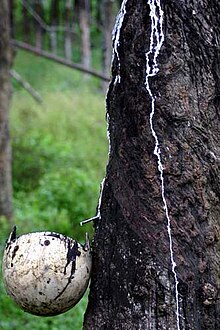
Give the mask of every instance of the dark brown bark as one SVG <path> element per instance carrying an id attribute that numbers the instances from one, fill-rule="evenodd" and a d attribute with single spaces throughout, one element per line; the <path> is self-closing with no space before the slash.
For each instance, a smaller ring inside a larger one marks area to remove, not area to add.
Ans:
<path id="1" fill-rule="evenodd" d="M 101 207 L 101 219 L 96 224 L 96 232 L 94 240 L 93 270 L 89 303 L 85 317 L 84 330 L 93 329 L 117 330 L 140 329 L 148 330 L 160 329 L 173 330 L 177 328 L 174 274 L 171 269 L 169 240 L 167 228 L 167 220 L 162 199 L 160 173 L 158 169 L 158 160 L 154 153 L 155 142 L 150 125 L 150 114 L 152 110 L 152 101 L 145 85 L 146 73 L 146 53 L 149 49 L 150 30 L 149 4 L 144 0 L 127 0 L 125 14 L 120 35 L 118 54 L 114 59 L 112 71 L 113 76 L 108 93 L 107 102 L 111 147 Z M 201 330 L 218 330 L 220 322 L 220 302 L 219 298 L 220 280 L 220 102 L 220 54 L 219 50 L 220 32 L 220 4 L 218 0 L 209 1 L 205 0 L 166 0 L 161 2 L 164 12 L 164 30 L 165 38 L 159 58 L 159 73 L 150 79 L 150 87 L 156 99 L 153 123 L 160 145 L 166 199 L 171 223 L 174 258 L 177 264 L 180 323 L 180 329 Z M 121 77 L 121 83 L 115 79 L 119 73 Z"/>
<path id="2" fill-rule="evenodd" d="M 11 176 L 11 149 L 9 131 L 9 103 L 11 91 L 10 78 L 9 73 L 12 61 L 12 54 L 9 42 L 10 38 L 10 30 L 9 9 L 7 0 L 0 0 L 0 45 L 0 215 L 3 215 L 10 219 L 12 214 L 12 199 Z"/>

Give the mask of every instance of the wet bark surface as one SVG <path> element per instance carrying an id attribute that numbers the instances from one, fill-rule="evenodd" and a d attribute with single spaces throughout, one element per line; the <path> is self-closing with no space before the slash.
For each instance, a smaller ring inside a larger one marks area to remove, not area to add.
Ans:
<path id="1" fill-rule="evenodd" d="M 93 271 L 89 304 L 85 317 L 84 329 L 177 329 L 174 279 L 171 269 L 169 240 L 167 230 L 167 222 L 161 195 L 161 185 L 157 159 L 154 153 L 155 143 L 150 126 L 151 99 L 144 85 L 146 72 L 146 53 L 149 48 L 150 32 L 149 7 L 146 0 L 128 0 L 120 37 L 119 53 L 121 83 L 115 83 L 115 78 L 119 73 L 119 63 L 116 55 L 113 63 L 112 78 L 107 99 L 111 148 L 101 208 L 102 219 L 96 223 L 96 233 L 94 241 Z M 220 316 L 219 288 L 220 284 L 220 115 L 220 4 L 217 0 L 209 1 L 165 0 L 162 5 L 164 12 L 164 29 L 165 39 L 159 58 L 159 73 L 150 79 L 150 87 L 156 97 L 156 109 L 153 121 L 155 130 L 159 139 L 164 176 L 165 194 L 171 221 L 174 256 L 179 283 L 180 329 L 213 330 L 219 328 Z"/>
<path id="2" fill-rule="evenodd" d="M 10 37 L 9 13 L 8 2 L 7 0 L 0 0 L 0 34 L 1 32 L 0 41 L 0 216 L 3 215 L 10 219 L 12 213 L 11 198 L 11 151 L 9 131 L 9 103 L 11 91 L 10 79 L 9 72 L 11 65 L 12 59 L 12 55 L 9 43 Z"/>

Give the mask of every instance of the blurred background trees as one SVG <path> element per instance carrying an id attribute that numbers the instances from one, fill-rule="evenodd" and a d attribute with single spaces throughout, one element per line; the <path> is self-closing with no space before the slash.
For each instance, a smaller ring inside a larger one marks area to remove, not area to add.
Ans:
<path id="1" fill-rule="evenodd" d="M 81 63 L 87 68 L 95 67 L 109 75 L 111 59 L 111 35 L 116 14 L 120 5 L 120 1 L 112 0 L 67 0 L 63 1 L 57 0 L 50 0 L 46 1 L 40 0 L 20 0 L 18 1 L 10 0 L 10 5 L 11 35 L 13 39 L 24 42 L 37 48 L 54 54 L 74 62 Z"/>
<path id="2" fill-rule="evenodd" d="M 11 223 L 18 225 L 18 234 L 41 230 L 53 230 L 74 237 L 83 243 L 86 231 L 93 235 L 92 225 L 80 227 L 80 221 L 95 215 L 100 185 L 104 175 L 108 154 L 105 117 L 105 92 L 108 85 L 112 53 L 111 36 L 116 14 L 121 1 L 101 0 L 46 0 L 0 0 L 0 87 L 0 156 L 7 160 L 7 165 L 0 158 L 0 252 L 2 252 L 7 236 L 11 229 Z M 81 329 L 86 300 L 83 301 L 73 310 L 56 318 L 38 319 L 19 310 L 5 294 L 0 274 L 0 308 L 1 314 L 0 329 L 65 329 L 74 327 L 75 330 Z M 24 87 L 27 82 L 40 96 L 42 103 L 37 102 L 29 88 L 30 95 Z M 78 68 L 76 71 L 44 58 L 45 54 L 56 58 L 61 63 Z M 7 199 L 7 212 L 3 210 L 3 201 Z M 12 69 L 12 56 L 15 52 L 16 54 Z M 9 123 L 10 121 L 11 143 L 9 139 Z M 4 186 L 3 179 L 8 188 L 8 193 Z M 22 84 L 18 78 L 24 79 Z M 12 94 L 11 104 L 8 103 Z M 34 56 L 34 52 L 41 56 Z M 88 74 L 98 73 L 96 76 Z M 32 53 L 26 49 L 32 49 Z"/>
<path id="3" fill-rule="evenodd" d="M 116 14 L 120 5 L 120 1 L 108 0 L 96 1 L 98 0 L 64 0 L 66 1 L 54 0 L 47 1 L 39 0 L 11 0 L 7 2 L 7 13 L 2 5 L 1 14 L 4 18 L 1 23 L 1 30 L 3 31 L 1 39 L 1 59 L 2 67 L 1 84 L 5 88 L 1 88 L 4 106 L 1 111 L 1 136 L 8 134 L 8 145 L 4 145 L 5 151 L 4 161 L 0 162 L 2 167 L 0 171 L 2 180 L 0 213 L 10 219 L 12 214 L 11 163 L 9 134 L 8 133 L 9 129 L 3 130 L 3 126 L 8 127 L 8 117 L 10 90 L 9 72 L 16 81 L 13 86 L 15 91 L 19 84 L 27 90 L 37 101 L 41 101 L 41 96 L 34 88 L 41 90 L 37 84 L 37 72 L 40 72 L 38 65 L 28 64 L 28 57 L 27 53 L 23 53 L 23 57 L 26 58 L 26 64 L 21 60 L 23 67 L 17 67 L 18 71 L 11 70 L 11 55 L 13 50 L 18 49 L 23 49 L 38 55 L 51 58 L 65 65 L 67 64 L 78 69 L 93 75 L 103 78 L 97 82 L 97 88 L 101 88 L 106 91 L 110 74 L 110 70 L 112 50 L 112 31 Z M 13 149 L 13 185 L 15 194 L 22 186 L 22 190 L 31 190 L 33 186 L 26 183 L 27 180 L 33 181 L 34 178 L 40 177 L 41 171 L 40 165 L 36 162 L 34 170 L 29 172 L 25 169 L 29 166 L 26 160 L 17 167 L 16 163 L 18 159 L 20 144 Z M 24 119 L 24 127 L 28 126 L 29 113 Z M 18 184 L 17 180 L 20 172 L 22 175 Z M 34 153 L 30 158 L 31 160 L 37 155 Z M 18 52 L 18 61 L 22 53 Z M 36 62 L 36 56 L 31 59 Z M 5 188 L 2 181 L 5 180 Z M 38 185 L 34 182 L 34 188 Z M 15 139 L 12 144 L 16 144 Z M 42 74 L 42 82 L 44 78 Z M 27 82 L 31 82 L 32 86 Z M 48 80 L 47 84 L 51 84 Z M 25 184 L 21 183 L 25 180 Z M 3 170 L 3 163 L 5 167 Z M 3 200 L 5 204 L 3 207 Z"/>

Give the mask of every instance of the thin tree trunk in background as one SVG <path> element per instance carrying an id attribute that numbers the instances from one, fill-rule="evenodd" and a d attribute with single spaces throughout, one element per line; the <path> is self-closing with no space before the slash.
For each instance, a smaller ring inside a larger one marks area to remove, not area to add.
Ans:
<path id="1" fill-rule="evenodd" d="M 220 34 L 220 0 L 193 0 L 169 0 L 161 1 L 164 14 L 163 30 L 165 38 L 158 58 L 159 72 L 151 78 L 154 57 L 150 57 L 148 64 L 151 68 L 146 81 L 146 56 L 150 46 L 151 23 L 150 4 L 156 5 L 155 14 L 159 15 L 158 1 L 127 0 L 120 19 L 121 28 L 115 36 L 117 42 L 112 71 L 113 75 L 107 97 L 107 110 L 109 122 L 110 144 L 110 155 L 104 187 L 100 212 L 101 218 L 95 225 L 96 230 L 94 239 L 92 279 L 88 305 L 84 322 L 84 329 L 127 330 L 176 330 L 179 316 L 179 330 L 219 330 L 220 318 L 220 142 L 220 54 L 219 50 Z M 153 44 L 162 40 L 160 33 L 159 38 L 152 38 Z M 169 235 L 168 217 L 171 223 L 171 241 Z M 155 18 L 156 26 L 160 32 L 159 22 Z M 171 260 L 171 249 L 176 266 Z M 148 93 L 147 80 L 152 94 Z M 175 280 L 173 266 L 179 283 Z M 159 151 L 157 147 L 155 135 L 159 143 Z M 161 157 L 162 167 L 159 162 L 158 153 Z M 152 48 L 154 56 L 157 48 Z M 164 185 L 164 195 L 162 187 L 162 177 Z M 164 198 L 167 205 L 167 216 Z"/>
<path id="2" fill-rule="evenodd" d="M 50 18 L 50 22 L 51 26 L 57 26 L 59 23 L 59 0 L 52 0 L 51 3 Z M 55 31 L 51 31 L 50 33 L 50 37 L 51 49 L 52 53 L 56 55 L 57 53 L 57 32 Z"/>
<path id="3" fill-rule="evenodd" d="M 9 44 L 10 38 L 10 27 L 9 8 L 7 0 L 0 0 L 0 30 L 1 34 L 0 41 L 0 215 L 3 215 L 10 219 L 12 215 L 12 194 L 11 171 L 11 148 L 9 132 L 9 103 L 11 91 L 10 78 L 10 74 L 9 74 L 12 62 L 12 52 Z"/>
<path id="4" fill-rule="evenodd" d="M 79 23 L 81 34 L 81 61 L 84 66 L 88 68 L 90 68 L 91 64 L 91 53 L 90 32 L 90 22 L 89 24 L 90 18 L 90 13 L 89 0 L 78 0 L 77 2 L 79 17 Z"/>
<path id="5" fill-rule="evenodd" d="M 66 0 L 65 4 L 64 15 L 64 24 L 66 29 L 64 37 L 64 48 L 65 58 L 69 60 L 72 60 L 72 32 L 71 32 L 73 24 L 73 14 L 72 16 L 73 10 L 73 5 L 72 0 Z"/>
<path id="6" fill-rule="evenodd" d="M 44 32 L 39 22 L 35 21 L 35 25 L 34 23 L 36 30 L 36 37 L 35 44 L 37 48 L 42 49 L 43 41 L 43 32 Z M 33 7 L 36 13 L 42 18 L 43 18 L 43 9 L 42 0 L 34 0 L 34 5 Z"/>
<path id="7" fill-rule="evenodd" d="M 110 75 L 110 70 L 112 55 L 112 32 L 115 20 L 114 9 L 114 1 L 110 0 L 104 0 L 100 3 L 101 9 L 102 30 L 103 36 L 103 73 L 107 75 Z M 103 83 L 103 88 L 106 92 L 108 85 L 105 81 L 105 83 Z"/>
<path id="8" fill-rule="evenodd" d="M 42 103 L 43 101 L 43 100 L 39 93 L 25 80 L 14 70 L 10 70 L 10 76 L 14 78 L 31 96 L 39 103 Z"/>
<path id="9" fill-rule="evenodd" d="M 30 18 L 29 14 L 25 6 L 22 6 L 22 33 L 23 41 L 29 43 L 31 40 L 31 35 L 30 37 L 31 29 L 31 20 L 33 20 L 33 18 Z"/>

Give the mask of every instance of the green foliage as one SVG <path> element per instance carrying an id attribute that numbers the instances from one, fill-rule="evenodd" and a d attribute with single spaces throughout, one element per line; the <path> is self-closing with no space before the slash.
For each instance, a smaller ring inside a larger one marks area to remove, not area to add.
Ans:
<path id="1" fill-rule="evenodd" d="M 30 231 L 30 218 L 34 231 L 47 226 L 51 231 L 51 227 L 66 234 L 71 233 L 75 230 L 81 220 L 94 215 L 96 208 L 99 191 L 99 185 L 104 174 L 107 152 L 105 114 L 103 95 L 96 90 L 96 93 L 90 90 L 91 80 L 85 80 L 81 75 L 81 84 L 74 88 L 75 81 L 72 75 L 73 82 L 69 85 L 63 86 L 66 77 L 73 74 L 72 70 L 65 68 L 67 72 L 60 71 L 60 66 L 53 66 L 53 74 L 48 85 L 47 77 L 51 71 L 51 63 L 40 58 L 36 60 L 34 56 L 19 52 L 17 60 L 18 69 L 23 67 L 25 58 L 27 63 L 34 62 L 27 77 L 38 76 L 33 81 L 36 87 L 41 88 L 44 101 L 43 106 L 37 104 L 22 90 L 16 89 L 14 95 L 11 118 L 12 124 L 13 162 L 13 178 L 15 209 L 15 218 L 23 223 Z M 40 81 L 38 75 L 41 70 L 41 61 L 45 62 L 43 68 L 45 79 Z M 78 229 L 77 237 L 82 239 L 85 229 Z M 37 62 L 40 66 L 37 72 Z M 24 78 L 26 78 L 26 71 L 24 70 Z M 78 82 L 78 72 L 75 78 Z"/>
<path id="2" fill-rule="evenodd" d="M 15 210 L 15 217 L 17 222 L 22 222 L 22 224 L 28 231 L 39 230 L 47 230 L 56 231 L 71 236 L 80 240 L 84 240 L 85 231 L 89 231 L 92 235 L 92 228 L 79 227 L 79 222 L 84 219 L 90 217 L 95 213 L 95 209 L 97 202 L 98 190 L 99 184 L 97 184 L 95 180 L 90 178 L 85 171 L 79 168 L 60 168 L 55 171 L 51 170 L 42 175 L 37 188 L 35 188 L 33 192 L 20 191 L 15 194 L 14 202 Z"/>
<path id="3" fill-rule="evenodd" d="M 89 232 L 91 239 L 93 234 L 92 224 L 82 227 L 79 224 L 82 220 L 95 215 L 101 181 L 104 175 L 107 156 L 107 148 L 104 95 L 97 90 L 97 79 L 86 79 L 79 73 L 50 62 L 41 58 L 37 58 L 24 52 L 19 52 L 15 64 L 15 69 L 41 93 L 44 100 L 43 105 L 37 104 L 27 93 L 14 83 L 14 90 L 11 113 L 11 130 L 13 153 L 14 222 L 18 227 L 18 235 L 29 232 L 49 230 L 63 233 L 84 242 L 85 231 Z M 21 311 L 6 295 L 0 277 L 0 329 L 31 329 L 35 330 L 52 329 L 68 329 L 81 330 L 83 315 L 87 301 L 86 297 L 72 310 L 62 315 L 51 318 L 41 318 L 30 315 Z M 2 217 L 0 223 L 0 248 L 2 253 L 5 241 L 8 236 L 12 226 Z"/>
<path id="4" fill-rule="evenodd" d="M 77 217 L 82 218 L 89 215 L 88 209 L 87 201 L 93 200 L 93 196 L 97 194 L 94 183 L 83 170 L 79 169 L 62 168 L 57 172 L 51 172 L 43 176 L 40 182 L 40 185 L 38 190 L 38 194 L 40 202 L 40 208 L 45 209 L 50 204 L 52 208 L 56 208 L 59 210 L 65 209 L 72 220 Z"/>

